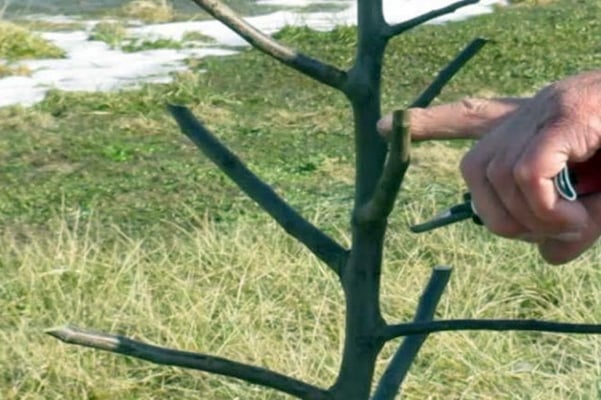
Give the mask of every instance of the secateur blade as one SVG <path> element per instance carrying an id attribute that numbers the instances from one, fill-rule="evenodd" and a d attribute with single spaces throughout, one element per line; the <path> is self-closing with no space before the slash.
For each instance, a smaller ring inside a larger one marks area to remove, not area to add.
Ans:
<path id="1" fill-rule="evenodd" d="M 481 222 L 474 210 L 471 200 L 471 196 L 468 192 L 463 195 L 464 202 L 445 210 L 426 222 L 408 227 L 412 233 L 421 233 L 433 230 L 442 227 L 471 218 L 476 224 L 481 224 Z"/>

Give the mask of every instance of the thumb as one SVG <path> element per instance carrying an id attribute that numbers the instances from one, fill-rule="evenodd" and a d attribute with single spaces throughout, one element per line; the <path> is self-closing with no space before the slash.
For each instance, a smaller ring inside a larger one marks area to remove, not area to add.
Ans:
<path id="1" fill-rule="evenodd" d="M 488 99 L 468 98 L 461 101 L 434 106 L 427 108 L 410 108 L 407 113 L 412 141 L 426 140 L 465 139 L 478 139 L 498 125 L 508 116 L 530 99 L 528 98 L 506 98 Z M 386 137 L 392 132 L 392 115 L 388 114 L 378 122 L 378 132 Z"/>

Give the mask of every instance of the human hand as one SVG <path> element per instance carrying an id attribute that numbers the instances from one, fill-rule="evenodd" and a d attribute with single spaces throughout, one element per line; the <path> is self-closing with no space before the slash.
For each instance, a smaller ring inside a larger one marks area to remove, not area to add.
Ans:
<path id="1" fill-rule="evenodd" d="M 601 195 L 590 195 L 571 203 L 559 197 L 552 181 L 568 161 L 581 162 L 592 156 L 601 145 L 601 72 L 589 72 L 572 77 L 548 86 L 529 99 L 468 100 L 421 110 L 412 110 L 408 113 L 410 133 L 415 140 L 463 138 L 482 138 L 462 159 L 461 171 L 471 193 L 480 218 L 493 233 L 506 237 L 515 238 L 537 243 L 543 259 L 555 265 L 572 260 L 592 245 L 601 234 Z M 378 128 L 385 135 L 389 132 L 387 118 L 380 120 Z"/>

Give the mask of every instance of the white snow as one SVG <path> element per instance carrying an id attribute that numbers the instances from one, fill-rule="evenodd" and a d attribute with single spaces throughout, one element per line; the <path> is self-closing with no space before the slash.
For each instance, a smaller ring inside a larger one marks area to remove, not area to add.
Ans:
<path id="1" fill-rule="evenodd" d="M 146 40 L 162 38 L 180 41 L 186 32 L 199 32 L 214 39 L 216 43 L 200 44 L 196 48 L 176 49 L 161 49 L 127 53 L 110 48 L 105 42 L 88 40 L 90 28 L 98 21 L 88 21 L 86 31 L 41 33 L 43 37 L 64 50 L 67 54 L 65 59 L 29 60 L 22 62 L 33 73 L 27 77 L 8 77 L 0 80 L 0 107 L 16 104 L 28 106 L 43 100 L 46 92 L 51 88 L 68 91 L 108 91 L 136 87 L 145 82 L 170 82 L 173 72 L 186 69 L 184 60 L 190 57 L 203 57 L 209 55 L 228 55 L 236 52 L 231 46 L 247 46 L 246 42 L 219 21 L 180 22 L 139 26 L 127 29 L 129 36 Z M 267 34 L 272 34 L 287 25 L 305 25 L 318 30 L 328 30 L 337 25 L 353 25 L 356 19 L 355 1 L 343 0 L 260 0 L 260 2 L 285 7 L 302 7 L 312 4 L 336 3 L 347 6 L 343 11 L 303 13 L 283 10 L 264 15 L 245 18 L 249 23 Z M 400 22 L 450 4 L 456 0 L 384 0 L 385 17 L 389 23 Z M 438 19 L 434 23 L 462 19 L 475 15 L 490 12 L 495 4 L 505 4 L 506 0 L 483 0 L 480 4 L 469 6 Z M 50 20 L 60 20 L 65 17 L 49 17 Z"/>

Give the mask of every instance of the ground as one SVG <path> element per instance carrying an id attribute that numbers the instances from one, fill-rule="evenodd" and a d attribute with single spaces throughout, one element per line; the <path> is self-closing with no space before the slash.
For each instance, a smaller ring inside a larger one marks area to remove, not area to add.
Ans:
<path id="1" fill-rule="evenodd" d="M 261 365 L 325 386 L 332 382 L 338 367 L 342 337 L 343 312 L 341 291 L 332 273 L 286 235 L 217 171 L 181 133 L 165 111 L 165 102 L 185 103 L 258 174 L 309 218 L 345 244 L 349 242 L 348 223 L 352 194 L 353 157 L 349 107 L 343 97 L 251 50 L 235 56 L 192 61 L 193 71 L 179 74 L 173 84 L 146 86 L 134 92 L 99 94 L 54 92 L 35 108 L 0 108 L 0 249 L 0 306 L 4 313 L 0 323 L 0 397 L 4 399 L 154 399 L 279 399 L 283 396 L 233 380 L 68 346 L 43 335 L 44 329 L 65 323 L 128 334 L 157 344 L 214 354 Z M 450 286 L 439 307 L 437 318 L 472 317 L 536 318 L 577 321 L 601 321 L 601 276 L 599 247 L 563 268 L 545 265 L 532 247 L 490 235 L 468 222 L 426 235 L 410 235 L 406 227 L 459 200 L 464 189 L 456 165 L 469 143 L 422 143 L 414 148 L 414 159 L 390 225 L 383 280 L 383 309 L 390 322 L 410 320 L 420 292 L 434 264 L 449 264 L 455 267 Z M 539 7 L 518 6 L 460 23 L 423 27 L 393 41 L 386 60 L 383 99 L 385 112 L 408 103 L 458 50 L 477 35 L 495 40 L 446 88 L 439 101 L 457 99 L 467 95 L 523 95 L 572 72 L 600 67 L 601 7 L 595 0 L 565 1 Z M 523 333 L 465 333 L 434 334 L 425 345 L 404 387 L 407 399 L 544 399 L 597 398 L 601 392 L 600 338 L 596 337 Z M 355 41 L 354 28 L 341 28 L 327 34 L 296 28 L 278 33 L 278 39 L 344 68 L 351 63 Z M 387 346 L 378 365 L 380 372 L 394 348 Z"/>

